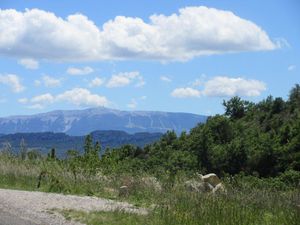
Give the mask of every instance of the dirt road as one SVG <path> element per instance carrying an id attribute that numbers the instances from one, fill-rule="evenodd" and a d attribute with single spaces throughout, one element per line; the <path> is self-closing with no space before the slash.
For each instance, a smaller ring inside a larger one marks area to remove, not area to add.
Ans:
<path id="1" fill-rule="evenodd" d="M 140 209 L 136 208 L 130 204 L 122 202 L 118 202 L 110 200 L 93 197 L 81 196 L 66 195 L 50 193 L 36 192 L 14 190 L 0 189 L 0 225 L 72 225 L 76 225 L 81 223 L 65 220 L 63 216 L 52 210 L 55 209 L 69 209 L 87 211 L 108 211 L 121 210 L 132 213 L 145 214 L 148 212 L 144 209 Z"/>

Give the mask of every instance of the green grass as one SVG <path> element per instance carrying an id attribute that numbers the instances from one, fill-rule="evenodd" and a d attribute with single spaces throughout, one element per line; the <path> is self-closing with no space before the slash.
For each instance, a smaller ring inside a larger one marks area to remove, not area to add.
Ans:
<path id="1" fill-rule="evenodd" d="M 60 210 L 62 211 L 58 211 L 68 220 L 71 220 L 81 222 L 85 224 L 94 225 L 142 225 L 147 223 L 147 216 L 138 215 L 134 214 L 126 213 L 121 211 L 109 212 L 91 212 L 89 213 L 81 211 L 67 210 Z"/>
<path id="2" fill-rule="evenodd" d="M 156 208 L 149 212 L 149 215 L 136 215 L 118 211 L 114 212 L 87 212 L 68 210 L 60 211 L 66 218 L 76 220 L 87 224 L 94 225 L 108 224 L 111 225 L 176 225 L 230 225 L 234 224 L 245 225 L 295 225 L 299 224 L 300 218 L 299 210 L 290 203 L 295 196 L 278 196 L 277 193 L 259 193 L 255 192 L 247 194 L 240 192 L 233 195 L 225 195 L 213 196 L 209 195 L 185 193 L 178 190 L 163 197 Z"/>
<path id="3" fill-rule="evenodd" d="M 160 193 L 143 184 L 141 175 L 137 176 L 120 174 L 104 176 L 100 173 L 90 176 L 80 170 L 76 176 L 76 181 L 73 175 L 63 163 L 52 161 L 22 161 L 18 159 L 0 157 L 0 188 L 7 188 L 61 193 L 83 195 L 91 195 L 129 202 L 135 205 L 149 208 L 149 215 L 137 215 L 118 211 L 114 212 L 82 212 L 69 210 L 59 211 L 68 219 L 74 219 L 88 224 L 125 225 L 183 225 L 230 225 L 234 224 L 245 225 L 299 225 L 300 217 L 300 194 L 300 189 L 286 188 L 281 189 L 281 185 L 275 185 L 267 180 L 255 178 L 240 177 L 233 181 L 226 180 L 227 194 L 216 195 L 187 192 L 182 185 L 186 177 L 182 176 L 175 179 L 175 183 L 171 184 L 166 181 L 161 181 L 163 189 Z M 118 187 L 125 184 L 130 187 L 130 195 L 122 197 L 118 195 Z M 40 189 L 37 188 L 38 177 L 43 170 L 48 174 L 42 178 Z"/>

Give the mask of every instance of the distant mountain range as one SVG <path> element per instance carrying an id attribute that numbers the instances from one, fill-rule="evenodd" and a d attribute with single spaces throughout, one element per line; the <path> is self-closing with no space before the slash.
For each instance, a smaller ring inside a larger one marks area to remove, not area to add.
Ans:
<path id="1" fill-rule="evenodd" d="M 114 130 L 123 131 L 128 133 L 147 132 L 156 132 L 163 133 L 169 130 L 173 130 L 178 134 L 184 131 L 188 131 L 199 123 L 204 123 L 208 117 L 205 116 L 188 113 L 154 112 L 156 111 L 123 111 L 100 107 L 98 108 L 94 108 L 82 110 L 65 110 L 55 111 L 33 115 L 19 116 L 13 116 L 2 118 L 0 118 L 0 134 L 7 134 L 35 132 L 47 132 L 64 133 L 77 136 L 84 135 L 96 130 Z"/>
<path id="2" fill-rule="evenodd" d="M 55 148 L 59 157 L 64 157 L 67 150 L 74 149 L 78 150 L 82 152 L 84 144 L 85 136 L 70 136 L 63 133 L 44 132 L 40 133 L 20 133 L 4 135 L 0 135 L 0 150 L 6 142 L 10 143 L 14 152 L 18 152 L 20 147 L 21 140 L 24 139 L 25 142 L 28 149 L 33 149 L 40 150 L 44 154 L 48 153 L 51 148 Z M 123 131 L 95 131 L 91 133 L 94 142 L 99 141 L 103 150 L 108 147 L 112 148 L 121 146 L 126 144 L 130 144 L 142 147 L 146 145 L 154 142 L 160 139 L 163 133 L 141 133 L 129 134 Z"/>

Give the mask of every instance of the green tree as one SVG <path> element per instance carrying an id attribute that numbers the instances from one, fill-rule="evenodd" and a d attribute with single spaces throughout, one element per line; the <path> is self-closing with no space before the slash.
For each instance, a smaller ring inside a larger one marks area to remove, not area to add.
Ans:
<path id="1" fill-rule="evenodd" d="M 230 118 L 234 119 L 238 119 L 243 117 L 244 116 L 247 109 L 247 104 L 248 106 L 249 102 L 241 100 L 241 98 L 237 96 L 236 96 L 227 101 L 223 100 L 223 105 L 225 108 L 225 115 L 230 116 Z"/>
<path id="2" fill-rule="evenodd" d="M 25 160 L 27 155 L 27 146 L 23 137 L 20 142 L 20 156 L 22 160 Z"/>
<path id="3" fill-rule="evenodd" d="M 93 146 L 92 137 L 90 133 L 89 135 L 87 135 L 85 139 L 84 152 L 85 157 L 89 157 L 93 151 Z"/>

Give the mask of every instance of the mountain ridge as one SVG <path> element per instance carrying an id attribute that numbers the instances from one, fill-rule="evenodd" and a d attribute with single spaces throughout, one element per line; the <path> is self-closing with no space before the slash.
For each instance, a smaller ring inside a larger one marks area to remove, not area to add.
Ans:
<path id="1" fill-rule="evenodd" d="M 158 132 L 163 133 L 169 130 L 173 130 L 178 134 L 184 131 L 188 131 L 193 127 L 199 123 L 204 123 L 208 117 L 191 113 L 173 112 L 149 111 L 129 111 L 119 110 L 101 107 L 78 110 L 57 110 L 44 113 L 29 115 L 17 115 L 0 118 L 0 133 L 5 134 L 33 132 L 62 132 L 71 135 L 84 135 L 95 130 L 120 130 L 128 133 L 147 132 Z"/>

